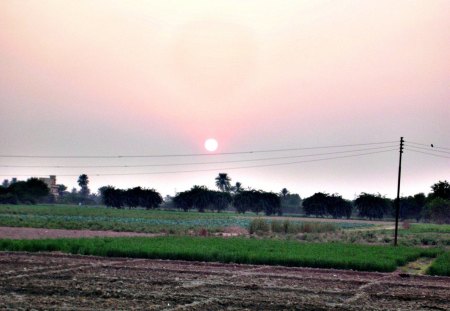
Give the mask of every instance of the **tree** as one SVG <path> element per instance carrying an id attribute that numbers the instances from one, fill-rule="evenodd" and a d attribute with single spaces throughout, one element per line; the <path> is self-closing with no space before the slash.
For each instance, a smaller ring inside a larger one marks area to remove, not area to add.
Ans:
<path id="1" fill-rule="evenodd" d="M 236 186 L 231 187 L 231 191 L 235 194 L 236 194 L 243 190 L 242 185 L 240 182 L 236 182 L 235 185 Z"/>
<path id="2" fill-rule="evenodd" d="M 140 200 L 142 196 L 142 188 L 140 187 L 134 187 L 136 188 L 131 188 L 124 191 L 124 204 L 130 208 L 135 208 L 139 206 L 140 204 Z"/>
<path id="3" fill-rule="evenodd" d="M 213 191 L 209 190 L 207 187 L 194 185 L 190 190 L 179 193 L 174 197 L 174 203 L 177 208 L 180 208 L 186 211 L 193 208 L 197 208 L 199 212 L 204 212 L 207 207 L 213 206 L 214 202 L 214 198 Z"/>
<path id="4" fill-rule="evenodd" d="M 302 199 L 301 201 L 300 195 L 296 194 L 289 193 L 285 196 L 280 198 L 281 200 L 281 205 L 283 213 L 290 213 L 299 214 L 300 212 Z"/>
<path id="5" fill-rule="evenodd" d="M 226 192 L 212 191 L 212 206 L 219 212 L 226 209 L 231 203 L 232 202 L 232 198 L 230 194 Z"/>
<path id="6" fill-rule="evenodd" d="M 122 208 L 124 205 L 124 191 L 120 189 L 117 189 L 112 186 L 108 186 L 98 189 L 101 193 L 103 203 L 108 207 Z"/>
<path id="7" fill-rule="evenodd" d="M 139 204 L 143 207 L 147 209 L 149 209 L 156 208 L 162 204 L 163 200 L 161 194 L 154 189 L 142 189 L 140 193 Z"/>
<path id="8" fill-rule="evenodd" d="M 383 218 L 384 214 L 388 211 L 391 204 L 389 200 L 379 194 L 375 195 L 366 193 L 361 193 L 355 201 L 355 205 L 359 212 L 359 216 L 364 217 L 371 219 L 376 218 L 380 219 Z"/>
<path id="9" fill-rule="evenodd" d="M 178 193 L 177 193 L 173 199 L 173 204 L 174 202 L 175 207 L 183 210 L 186 212 L 193 207 L 193 204 L 191 195 L 190 191 L 186 191 Z"/>
<path id="10" fill-rule="evenodd" d="M 450 224 L 450 201 L 440 197 L 436 197 L 427 203 L 424 210 L 424 218 L 429 221 L 440 224 Z"/>
<path id="11" fill-rule="evenodd" d="M 352 204 L 348 201 L 344 200 L 341 196 L 337 194 L 333 194 L 333 195 L 327 197 L 327 211 L 333 218 L 337 218 L 346 217 L 348 220 L 351 216 L 352 212 Z"/>
<path id="12" fill-rule="evenodd" d="M 56 185 L 58 190 L 58 194 L 61 198 L 64 195 L 67 189 L 68 188 L 64 185 L 62 184 L 58 184 Z"/>
<path id="13" fill-rule="evenodd" d="M 327 214 L 328 198 L 329 194 L 319 192 L 303 200 L 303 207 L 304 211 L 307 216 L 314 215 L 319 217 L 323 217 Z"/>
<path id="14" fill-rule="evenodd" d="M 280 192 L 280 194 L 282 198 L 286 198 L 286 197 L 290 192 L 286 189 L 288 188 L 283 188 Z"/>
<path id="15" fill-rule="evenodd" d="M 259 202 L 263 207 L 264 211 L 267 216 L 273 215 L 277 215 L 281 216 L 282 215 L 281 202 L 280 198 L 276 193 L 270 192 L 266 192 L 260 191 L 259 196 Z"/>
<path id="16" fill-rule="evenodd" d="M 220 191 L 225 192 L 230 192 L 231 188 L 231 179 L 228 175 L 227 173 L 219 173 L 219 175 L 215 178 L 216 182 L 216 185 Z"/>
<path id="17" fill-rule="evenodd" d="M 78 179 L 78 183 L 80 187 L 81 188 L 80 193 L 83 198 L 87 198 L 88 194 L 89 196 L 90 191 L 88 187 L 89 180 L 87 175 L 85 174 L 81 174 Z"/>
<path id="18" fill-rule="evenodd" d="M 424 193 L 420 193 L 413 196 L 404 197 L 400 198 L 400 217 L 402 220 L 414 218 L 418 222 L 422 216 L 422 212 L 425 205 L 426 199 Z M 395 198 L 394 203 L 397 202 Z"/>
<path id="19" fill-rule="evenodd" d="M 447 200 L 450 200 L 450 185 L 446 180 L 444 181 L 438 181 L 440 182 L 434 184 L 431 186 L 432 190 L 432 194 L 431 192 L 429 196 L 431 198 L 429 199 L 440 198 Z"/>
<path id="20" fill-rule="evenodd" d="M 4 188 L 8 188 L 10 183 L 9 182 L 7 179 L 4 179 L 2 183 L 2 187 Z"/>
<path id="21" fill-rule="evenodd" d="M 244 214 L 246 211 L 250 210 L 251 204 L 252 206 L 252 200 L 251 193 L 252 192 L 243 190 L 235 194 L 233 198 L 233 202 L 232 203 L 237 212 L 240 213 Z"/>
<path id="22" fill-rule="evenodd" d="M 31 178 L 26 181 L 19 181 L 12 184 L 7 188 L 7 192 L 8 192 L 15 198 L 14 200 L 21 203 L 27 203 L 36 204 L 37 202 L 42 200 L 48 196 L 50 190 L 46 183 L 36 178 Z"/>
<path id="23" fill-rule="evenodd" d="M 233 205 L 238 213 L 244 213 L 249 210 L 258 214 L 261 212 L 265 212 L 266 215 L 272 215 L 276 214 L 281 215 L 282 213 L 280 199 L 278 195 L 272 192 L 268 192 L 253 190 L 242 190 L 234 196 L 233 201 Z"/>

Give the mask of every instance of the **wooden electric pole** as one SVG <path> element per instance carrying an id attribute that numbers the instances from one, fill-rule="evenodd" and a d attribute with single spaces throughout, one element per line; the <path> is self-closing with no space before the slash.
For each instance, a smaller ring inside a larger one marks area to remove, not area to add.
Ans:
<path id="1" fill-rule="evenodd" d="M 394 242 L 394 246 L 397 246 L 398 225 L 399 220 L 400 208 L 400 192 L 401 172 L 402 157 L 403 151 L 403 147 L 404 141 L 402 136 L 400 139 L 399 161 L 398 179 L 397 192 L 397 197 L 395 206 L 396 210 L 395 215 L 395 225 Z"/>

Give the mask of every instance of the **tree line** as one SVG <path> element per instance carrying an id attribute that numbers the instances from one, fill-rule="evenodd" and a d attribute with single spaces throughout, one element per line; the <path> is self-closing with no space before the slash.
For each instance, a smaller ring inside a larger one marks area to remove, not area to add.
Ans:
<path id="1" fill-rule="evenodd" d="M 116 188 L 112 186 L 106 186 L 99 189 L 103 202 L 107 207 L 122 208 L 126 207 L 130 208 L 134 208 L 141 207 L 146 209 L 150 209 L 159 207 L 163 201 L 162 197 L 160 193 L 153 189 L 147 189 L 139 187 L 136 187 L 125 190 Z"/>
<path id="2" fill-rule="evenodd" d="M 253 212 L 257 214 L 262 213 L 269 215 L 281 215 L 285 213 L 303 214 L 307 216 L 341 218 L 349 218 L 353 215 L 370 219 L 379 219 L 395 216 L 395 201 L 378 194 L 362 193 L 352 201 L 343 199 L 339 194 L 330 194 L 322 192 L 318 192 L 302 200 L 298 194 L 292 194 L 284 187 L 278 194 L 249 188 L 244 188 L 240 182 L 231 185 L 231 178 L 225 173 L 221 173 L 214 179 L 218 190 L 211 190 L 204 186 L 194 186 L 188 190 L 177 193 L 174 197 L 169 197 L 164 200 L 159 192 L 154 189 L 148 189 L 137 187 L 126 189 L 119 189 L 112 186 L 100 187 L 98 195 L 91 193 L 88 186 L 89 180 L 86 174 L 80 175 L 78 179 L 80 190 L 73 189 L 69 193 L 66 186 L 58 183 L 58 203 L 81 204 L 104 204 L 109 207 L 120 208 L 144 208 L 148 209 L 171 206 L 184 211 L 195 210 L 202 212 L 208 210 L 220 212 L 229 208 L 239 213 Z M 400 198 L 400 218 L 446 223 L 450 223 L 450 184 L 446 181 L 439 181 L 431 186 L 431 192 L 427 195 L 420 193 L 410 196 Z M 38 178 L 31 178 L 26 181 L 5 180 L 0 187 L 0 204 L 24 204 L 51 203 L 52 199 L 47 184 Z"/>

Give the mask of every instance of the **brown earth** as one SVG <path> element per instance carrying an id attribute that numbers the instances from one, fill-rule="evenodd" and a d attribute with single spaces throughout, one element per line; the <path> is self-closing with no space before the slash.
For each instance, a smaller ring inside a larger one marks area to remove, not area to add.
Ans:
<path id="1" fill-rule="evenodd" d="M 440 277 L 401 275 L 397 273 L 374 273 L 339 270 L 208 263 L 141 259 L 109 258 L 69 255 L 54 253 L 14 253 L 0 252 L 0 309 L 23 310 L 65 309 L 76 310 L 107 310 L 116 309 L 139 310 L 450 310 L 450 278 Z"/>
<path id="2" fill-rule="evenodd" d="M 56 229 L 36 228 L 14 227 L 0 227 L 0 238 L 15 239 L 32 239 L 55 238 L 71 238 L 94 237 L 126 237 L 137 236 L 152 237 L 162 235 L 160 234 L 128 232 L 103 231 L 83 230 L 74 230 Z"/>

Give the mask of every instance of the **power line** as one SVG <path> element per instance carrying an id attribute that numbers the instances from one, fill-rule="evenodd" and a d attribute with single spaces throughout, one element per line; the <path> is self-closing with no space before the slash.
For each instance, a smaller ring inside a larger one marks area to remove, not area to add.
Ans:
<path id="1" fill-rule="evenodd" d="M 154 164 L 126 165 L 59 165 L 0 165 L 0 167 L 15 168 L 123 168 L 146 167 L 157 167 L 176 166 L 199 165 L 219 164 L 230 163 L 254 162 L 259 161 L 266 161 L 275 160 L 290 159 L 308 157 L 330 155 L 337 154 L 341 154 L 365 151 L 385 149 L 395 147 L 395 145 L 388 145 L 390 146 L 376 147 L 339 151 L 330 152 L 289 156 L 276 157 L 262 158 L 251 159 L 237 160 L 217 161 L 209 162 L 192 162 L 176 163 Z"/>
<path id="2" fill-rule="evenodd" d="M 96 158 L 100 159 L 119 158 L 156 158 L 177 157 L 200 156 L 215 156 L 226 155 L 249 154 L 261 153 L 284 152 L 289 151 L 310 150 L 319 149 L 340 148 L 362 146 L 376 145 L 389 144 L 396 143 L 396 141 L 388 141 L 384 142 L 363 143 L 359 144 L 334 145 L 311 147 L 288 148 L 282 149 L 271 149 L 248 151 L 227 152 L 215 153 L 202 153 L 180 154 L 147 155 L 113 155 L 109 156 L 105 155 L 58 155 L 54 156 L 50 155 L 0 155 L 0 158 L 66 158 L 64 159 L 79 158 L 93 159 Z"/>
<path id="3" fill-rule="evenodd" d="M 436 150 L 435 151 L 433 147 L 426 148 L 422 147 L 413 146 L 409 145 L 406 145 L 407 147 L 416 149 L 425 150 L 431 152 L 436 152 L 441 153 L 450 154 L 450 152 L 448 151 Z"/>
<path id="4" fill-rule="evenodd" d="M 356 157 L 374 154 L 386 153 L 387 152 L 396 151 L 397 148 L 387 150 L 371 152 L 358 154 L 333 157 L 324 158 L 289 162 L 278 163 L 268 164 L 254 165 L 235 167 L 204 169 L 191 170 L 171 171 L 150 172 L 130 173 L 108 173 L 102 174 L 88 173 L 92 176 L 119 176 L 142 175 L 151 175 L 170 174 L 187 173 L 191 173 L 211 171 L 221 171 L 241 169 L 269 167 L 289 165 L 304 163 L 324 161 L 331 160 Z M 78 176 L 78 174 L 65 174 L 57 176 L 65 177 L 69 177 Z M 30 176 L 31 174 L 26 175 L 2 175 L 5 176 L 17 176 L 15 177 L 24 176 Z"/>
<path id="5" fill-rule="evenodd" d="M 411 149 L 407 148 L 409 149 L 405 149 L 412 152 L 424 154 L 434 156 L 434 157 L 445 158 L 450 159 L 450 156 L 447 156 L 435 154 L 427 152 L 420 151 Z"/>
<path id="6" fill-rule="evenodd" d="M 408 143 L 421 146 L 425 146 L 430 148 L 439 149 L 450 150 L 450 148 L 446 147 L 434 146 L 434 144 L 429 144 L 414 142 L 410 141 L 406 141 L 406 143 Z"/>

